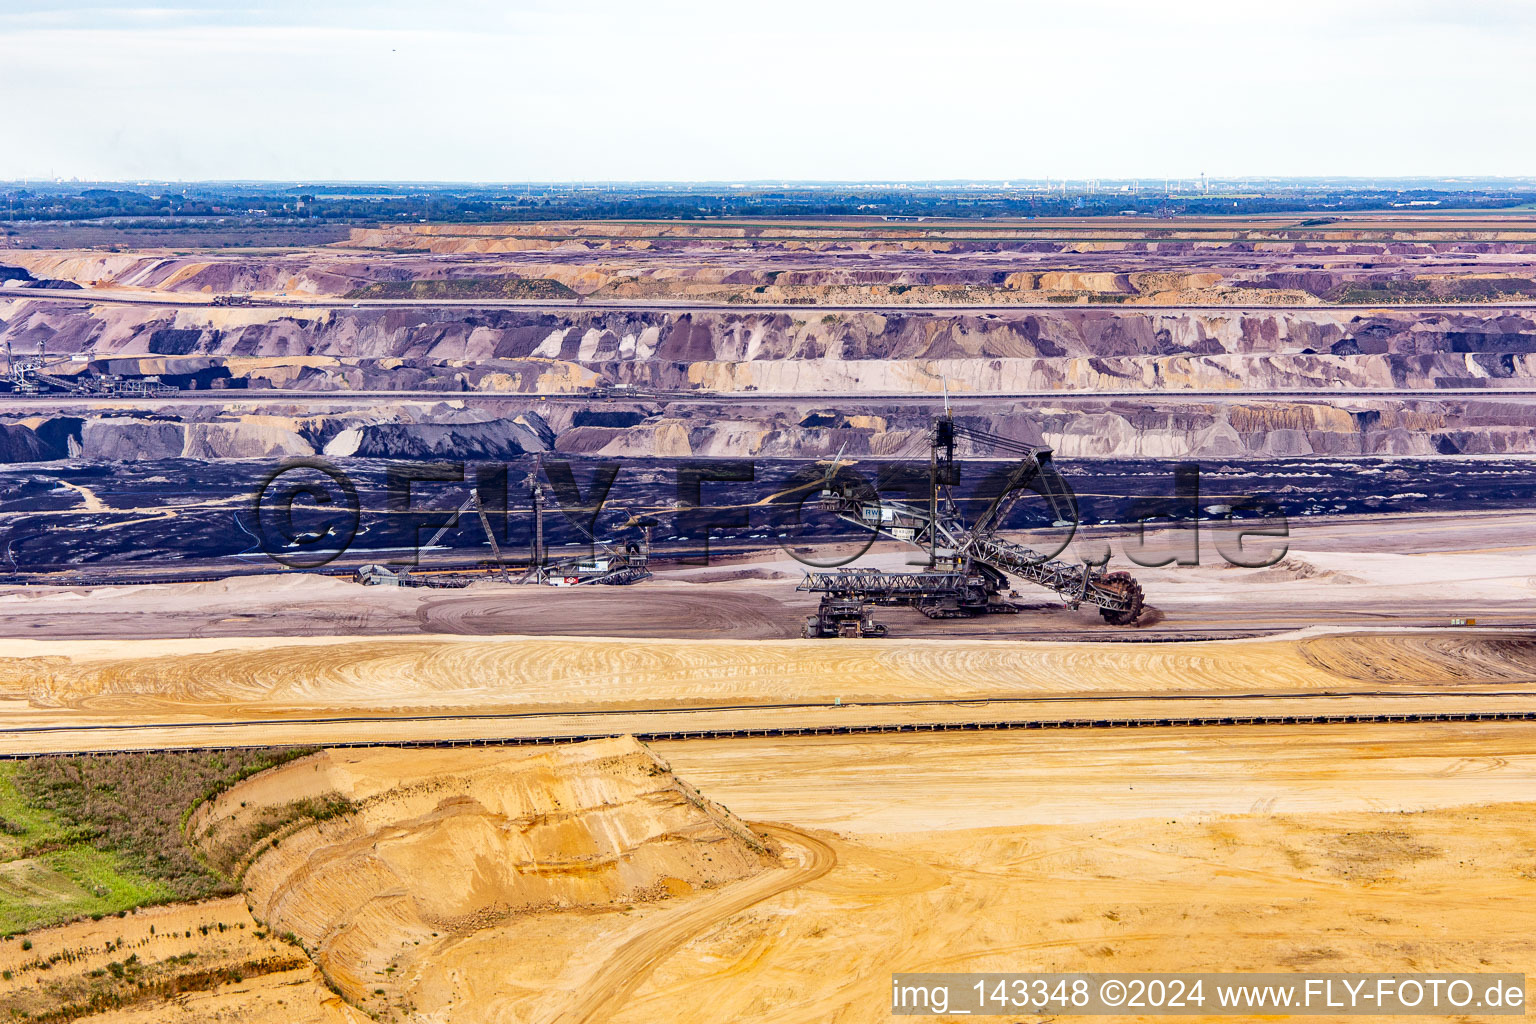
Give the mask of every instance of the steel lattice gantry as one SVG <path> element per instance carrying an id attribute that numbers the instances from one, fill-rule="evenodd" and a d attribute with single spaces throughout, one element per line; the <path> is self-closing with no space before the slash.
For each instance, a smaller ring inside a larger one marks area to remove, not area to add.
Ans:
<path id="1" fill-rule="evenodd" d="M 1055 592 L 1073 609 L 1085 604 L 1096 606 L 1108 623 L 1134 624 L 1144 605 L 1140 585 L 1126 572 L 1106 572 L 1091 565 L 1056 560 L 997 535 L 1010 512 L 1027 491 L 1044 497 L 1060 522 L 1076 522 L 1075 502 L 1051 464 L 1051 450 L 956 424 L 947 414 L 936 421 L 930 437 L 930 492 L 927 504 L 879 499 L 878 495 L 835 486 L 830 476 L 819 507 L 848 522 L 928 551 L 928 567 L 922 571 L 896 572 L 848 569 L 808 574 L 798 589 L 825 594 L 819 613 L 807 621 L 806 635 L 848 635 L 828 631 L 826 620 L 833 601 L 891 605 L 908 603 L 934 618 L 1018 611 L 1006 598 L 1010 576 Z M 957 437 L 1018 457 L 998 492 L 970 526 L 964 522 L 947 488 L 959 479 L 954 471 L 954 450 Z"/>

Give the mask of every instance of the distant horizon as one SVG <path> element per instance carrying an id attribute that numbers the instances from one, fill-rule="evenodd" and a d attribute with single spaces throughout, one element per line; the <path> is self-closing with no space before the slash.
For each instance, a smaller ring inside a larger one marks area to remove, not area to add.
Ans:
<path id="1" fill-rule="evenodd" d="M 136 186 L 170 185 L 339 186 L 405 187 L 416 186 L 493 188 L 500 187 L 700 187 L 725 188 L 802 187 L 958 187 L 973 186 L 993 188 L 1061 187 L 1089 189 L 1091 182 L 1098 190 L 1111 191 L 1108 186 L 1140 185 L 1140 191 L 1157 191 L 1161 182 L 1184 185 L 1205 181 L 1212 185 L 1286 184 L 1297 185 L 1344 183 L 1389 185 L 1399 183 L 1461 184 L 1471 186 L 1486 183 L 1536 185 L 1536 175 L 1333 175 L 1323 174 L 1289 175 L 1254 174 L 1250 175 L 1184 175 L 1096 176 L 1061 178 L 860 178 L 836 179 L 775 177 L 708 179 L 516 179 L 386 178 L 349 177 L 333 178 L 153 178 L 24 177 L 0 180 L 0 185 L 63 184 Z"/>

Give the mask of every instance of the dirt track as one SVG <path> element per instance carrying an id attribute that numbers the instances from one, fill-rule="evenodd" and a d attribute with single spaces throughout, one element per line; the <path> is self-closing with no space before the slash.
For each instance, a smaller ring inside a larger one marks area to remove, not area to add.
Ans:
<path id="1" fill-rule="evenodd" d="M 551 1020 L 551 1024 L 583 1024 L 610 1019 L 625 1003 L 633 991 L 646 980 L 655 964 L 710 928 L 724 922 L 754 905 L 824 876 L 838 864 L 834 848 L 811 834 L 782 825 L 753 825 L 756 831 L 769 835 L 784 847 L 785 855 L 795 861 L 795 867 L 756 876 L 667 915 L 654 925 L 643 920 L 633 935 L 619 935 L 614 941 L 620 943 L 603 966 L 589 977 L 571 982 L 575 995 L 570 1006 Z"/>
<path id="2" fill-rule="evenodd" d="M 674 766 L 739 813 L 780 816 L 826 830 L 840 863 L 826 878 L 769 902 L 664 959 L 612 1020 L 626 1022 L 749 1019 L 785 1023 L 887 1020 L 889 971 L 1298 970 L 1523 970 L 1536 966 L 1529 804 L 1495 802 L 1529 797 L 1536 726 L 1372 728 L 1046 735 L 660 745 Z"/>
<path id="3" fill-rule="evenodd" d="M 1536 960 L 1526 804 L 1504 804 L 1410 814 L 1251 815 L 1238 817 L 1161 817 L 1153 804 L 1139 818 L 1018 829 L 997 827 L 896 836 L 862 835 L 829 839 L 839 866 L 825 878 L 764 903 L 665 958 L 611 1020 L 618 1024 L 749 1020 L 783 1024 L 888 1021 L 891 971 L 1157 971 L 1530 970 Z"/>
<path id="4" fill-rule="evenodd" d="M 490 928 L 455 907 L 455 933 L 401 930 L 401 886 L 383 885 L 364 901 L 370 928 L 336 931 L 352 944 L 363 933 L 411 968 L 379 975 L 374 960 L 342 979 L 369 1000 L 399 984 L 450 1022 L 508 1021 L 709 1024 L 718 1021 L 885 1021 L 890 970 L 1536 970 L 1536 866 L 1527 800 L 1536 780 L 1536 723 L 1495 723 L 1171 728 L 711 740 L 654 743 L 679 776 L 740 818 L 793 823 L 778 839 L 800 851 L 801 864 L 708 890 L 687 891 L 621 911 L 512 914 Z M 1536 711 L 1536 634 L 1529 630 L 1350 628 L 1202 643 L 1013 642 L 963 638 L 828 642 L 720 637 L 715 631 L 768 580 L 699 584 L 676 581 L 626 599 L 608 637 L 422 635 L 0 641 L 0 731 L 6 749 L 163 744 L 309 742 L 677 728 L 704 721 L 758 729 L 777 724 L 1135 715 L 1492 708 Z M 1461 533 L 1447 552 L 1438 527 L 1396 523 L 1371 543 L 1420 551 L 1367 550 L 1355 528 L 1277 570 L 1205 569 L 1161 576 L 1164 610 L 1188 623 L 1388 616 L 1402 603 L 1425 614 L 1497 607 L 1530 618 L 1527 581 L 1507 522 Z M 564 829 L 567 818 L 512 813 L 487 830 L 431 790 L 433 779 L 502 756 L 500 751 L 438 750 L 338 756 L 361 799 L 409 781 L 409 821 L 381 845 L 366 836 L 347 849 L 362 856 L 396 844 L 423 878 L 454 856 L 507 860 L 501 844 L 517 830 Z M 307 609 L 350 610 L 362 632 L 423 609 L 411 596 L 297 582 L 290 591 L 174 591 L 196 630 L 246 632 L 303 620 Z M 43 622 L 79 606 L 104 626 L 139 601 L 146 618 L 169 591 L 17 598 L 18 622 Z M 474 631 L 518 616 L 490 590 L 430 602 L 435 628 Z M 309 907 L 355 895 L 357 872 L 338 870 L 291 910 L 329 937 Z M 688 601 L 699 630 L 653 640 L 626 634 L 668 623 L 673 600 Z M 294 786 L 257 778 L 220 806 L 295 797 Z M 209 1017 L 248 998 L 223 989 L 199 1000 Z M 285 835 L 281 855 L 309 868 L 304 841 Z M 583 630 L 603 624 L 596 604 L 583 604 Z M 541 875 L 570 867 L 556 857 L 540 864 Z M 697 602 L 721 598 L 719 620 Z M 553 608 L 568 595 L 532 594 Z"/>
<path id="5" fill-rule="evenodd" d="M 511 915 L 490 926 L 465 918 L 454 935 L 401 933 L 398 913 L 370 913 L 362 931 L 410 968 L 364 976 L 366 988 L 403 986 L 446 1023 L 614 1021 L 618 1024 L 707 1024 L 718 1020 L 875 1022 L 888 1019 L 888 974 L 894 970 L 1532 970 L 1536 963 L 1536 896 L 1527 804 L 1501 802 L 1528 796 L 1536 776 L 1536 724 L 1195 730 L 658 744 L 674 770 L 739 815 L 798 822 L 774 837 L 799 851 L 800 866 L 609 914 L 561 912 Z M 371 809 L 364 814 L 420 863 L 492 849 L 451 799 L 442 805 L 429 780 L 482 770 L 505 757 L 494 750 L 347 754 L 331 759 L 328 778 L 367 802 L 399 782 L 417 810 L 392 826 Z M 288 800 L 301 791 L 276 779 L 283 769 L 227 793 L 219 806 L 238 816 L 244 803 Z M 244 983 L 197 996 L 195 1004 L 209 1016 L 271 998 Z M 301 835 L 282 838 L 285 863 L 310 871 L 331 861 Z M 314 982 L 296 978 L 291 997 L 310 1004 L 325 993 Z M 572 836 L 559 815 L 533 819 L 550 836 Z M 358 873 L 344 870 L 320 895 L 350 891 Z M 61 928 L 50 944 L 79 943 L 73 930 Z M 115 1024 L 154 1019 L 124 1013 L 105 1018 Z M 345 829 L 322 842 L 348 849 Z M 335 1020 L 362 1020 L 337 1006 Z M 386 885 L 381 909 L 398 896 Z"/>

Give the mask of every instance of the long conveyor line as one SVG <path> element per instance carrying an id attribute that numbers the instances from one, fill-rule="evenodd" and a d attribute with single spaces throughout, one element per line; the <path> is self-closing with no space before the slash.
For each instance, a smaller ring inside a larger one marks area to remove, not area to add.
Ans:
<path id="1" fill-rule="evenodd" d="M 780 726 L 627 732 L 642 742 L 692 740 L 866 735 L 871 734 L 999 731 L 1012 730 L 1148 728 L 1348 724 L 1408 724 L 1536 721 L 1536 710 L 1522 711 L 1309 714 L 1297 715 L 1212 716 L 1127 718 L 1025 719 L 953 722 L 922 722 L 804 726 Z M 257 742 L 229 745 L 196 744 L 133 748 L 23 752 L 0 751 L 0 760 L 21 760 L 47 756 L 105 756 L 134 753 L 161 753 L 220 750 L 254 746 L 348 748 L 442 748 L 555 745 L 618 737 L 626 733 L 601 732 L 587 734 L 518 736 L 447 739 L 354 740 L 321 743 L 270 744 Z M 108 726 L 100 728 L 135 729 L 139 726 Z"/>

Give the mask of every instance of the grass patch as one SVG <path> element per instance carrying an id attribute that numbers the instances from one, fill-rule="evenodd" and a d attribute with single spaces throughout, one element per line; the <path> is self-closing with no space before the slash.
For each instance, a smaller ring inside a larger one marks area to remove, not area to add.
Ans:
<path id="1" fill-rule="evenodd" d="M 13 860 L 27 855 L 27 851 L 34 850 L 69 841 L 69 829 L 56 816 L 29 804 L 16 787 L 14 777 L 19 765 L 15 763 L 0 763 L 0 862 Z"/>
<path id="2" fill-rule="evenodd" d="M 199 859 L 184 841 L 185 820 L 195 806 L 250 775 L 310 753 L 311 749 L 259 748 L 242 750 L 43 757 L 0 765 L 0 933 L 9 934 L 89 915 L 105 915 L 152 903 L 203 898 L 237 891 L 233 882 Z"/>
<path id="3" fill-rule="evenodd" d="M 1338 287 L 1325 297 L 1328 301 L 1348 305 L 1367 305 L 1433 301 L 1435 297 L 1426 281 L 1414 280 L 1386 280 L 1367 283 L 1348 282 Z"/>
<path id="4" fill-rule="evenodd" d="M 108 913 L 166 899 L 172 892 L 162 883 L 125 870 L 121 857 L 111 852 L 84 845 L 76 845 L 47 855 L 44 860 L 76 885 L 90 892 L 100 906 L 96 911 Z"/>
<path id="5" fill-rule="evenodd" d="M 1469 278 L 1429 282 L 1416 279 L 1349 283 L 1340 285 L 1325 296 L 1326 301 L 1347 304 L 1440 303 L 1471 303 L 1527 300 L 1536 294 L 1536 282 L 1526 278 L 1497 277 L 1493 278 Z"/>
<path id="6" fill-rule="evenodd" d="M 109 914 L 170 897 L 168 887 L 132 869 L 115 853 L 91 846 L 92 832 L 57 813 L 29 802 L 16 783 L 24 764 L 0 764 L 0 934 L 6 935 L 76 917 Z"/>
<path id="7" fill-rule="evenodd" d="M 127 868 L 120 857 L 82 843 L 35 858 L 26 858 L 0 863 L 0 934 L 8 935 L 85 916 L 101 917 L 172 898 L 168 888 Z"/>
<path id="8" fill-rule="evenodd" d="M 1127 302 L 1132 296 L 1121 293 L 1112 293 L 1092 292 L 1090 293 L 1075 293 L 1069 294 L 1057 293 L 1044 295 L 1046 301 L 1060 303 L 1115 304 Z"/>
<path id="9" fill-rule="evenodd" d="M 577 293 L 559 282 L 549 279 L 531 279 L 515 277 L 469 278 L 443 280 L 419 280 L 375 283 L 345 294 L 345 299 L 464 299 L 485 298 L 547 300 L 578 298 Z"/>
<path id="10" fill-rule="evenodd" d="M 224 877 L 234 879 L 241 877 L 249 862 L 270 837 L 283 837 L 297 826 L 327 820 L 347 814 L 357 809 L 356 803 L 339 794 L 328 794 L 324 796 L 293 801 L 283 805 L 264 808 L 240 828 L 223 835 L 217 822 L 203 835 L 201 844 L 205 850 L 210 865 Z"/>
<path id="11" fill-rule="evenodd" d="M 1440 283 L 1440 290 L 1444 292 L 1446 298 L 1451 300 L 1473 302 L 1516 301 L 1530 298 L 1536 294 L 1536 281 L 1524 279 L 1496 278 L 1472 278 Z"/>

